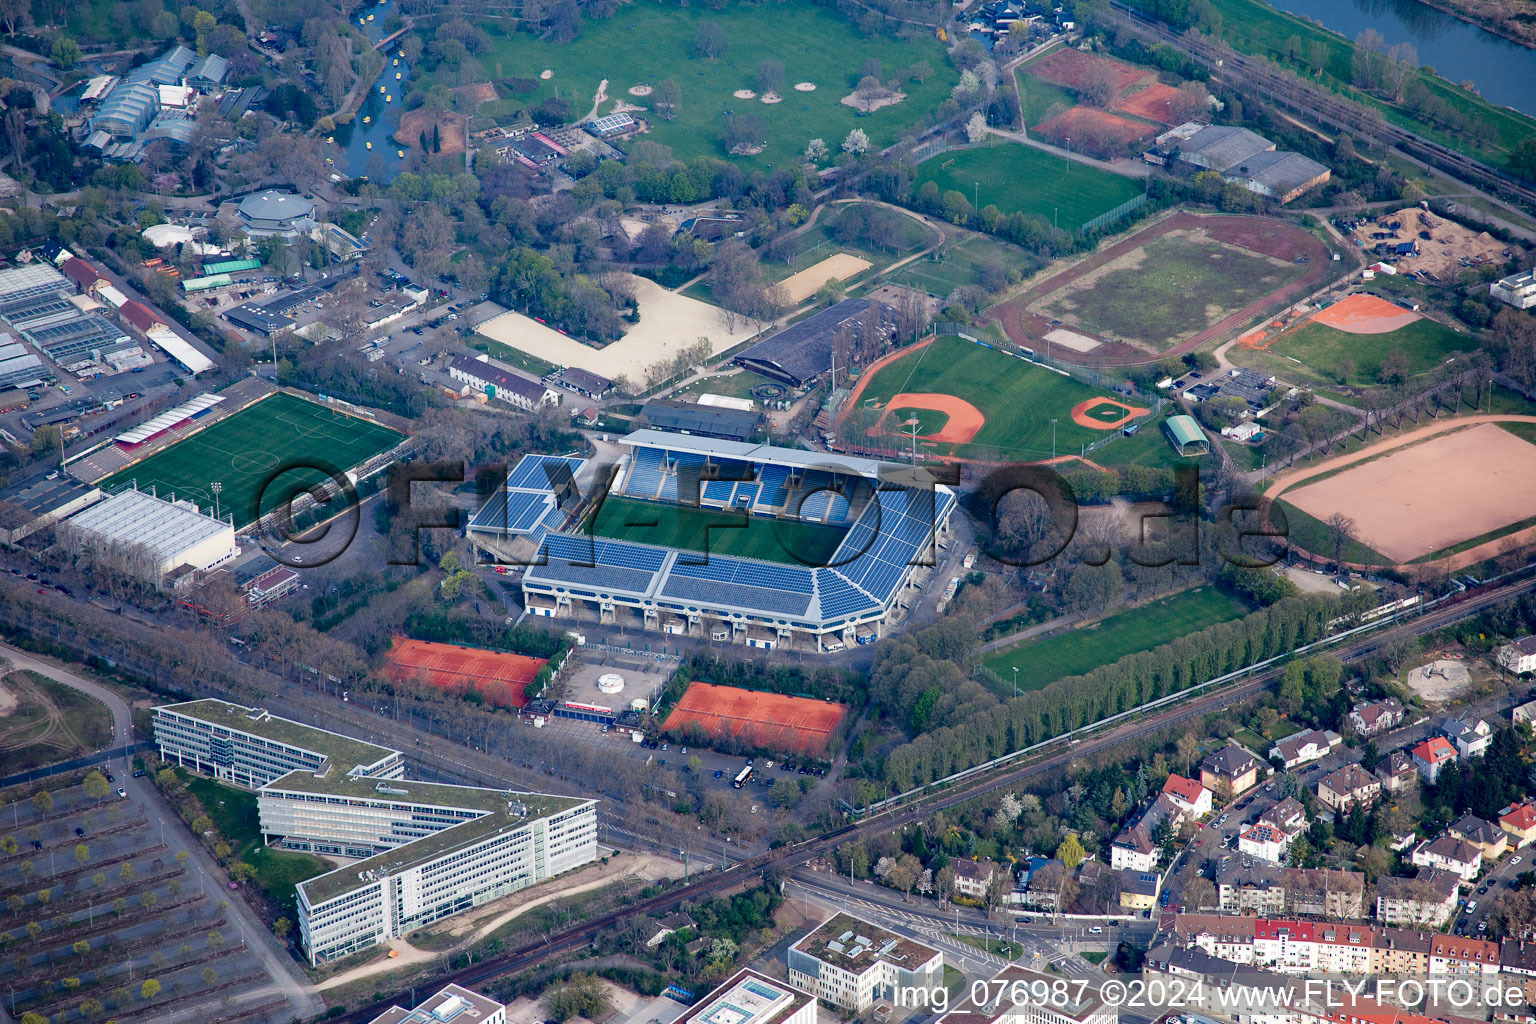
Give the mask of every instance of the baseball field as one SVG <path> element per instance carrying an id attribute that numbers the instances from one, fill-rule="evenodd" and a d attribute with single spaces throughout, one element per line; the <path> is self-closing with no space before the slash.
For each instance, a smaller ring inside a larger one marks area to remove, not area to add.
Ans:
<path id="1" fill-rule="evenodd" d="M 1355 293 L 1307 318 L 1294 328 L 1271 335 L 1256 331 L 1242 340 L 1242 345 L 1255 351 L 1257 364 L 1285 369 L 1294 374 L 1297 362 L 1314 372 L 1318 378 L 1352 386 L 1370 386 L 1380 382 L 1384 362 L 1395 352 L 1401 352 L 1408 374 L 1422 373 L 1441 363 L 1453 353 L 1470 351 L 1478 346 L 1475 338 L 1371 294 Z"/>
<path id="2" fill-rule="evenodd" d="M 951 334 L 892 354 L 869 368 L 839 414 L 839 427 L 848 443 L 858 443 L 861 433 L 867 446 L 906 449 L 914 429 L 919 448 L 930 454 L 995 461 L 1035 461 L 1052 457 L 1053 447 L 1058 455 L 1069 456 L 1147 411 L 1067 376 Z"/>
<path id="3" fill-rule="evenodd" d="M 744 520 L 740 514 L 610 496 L 605 499 L 593 518 L 582 527 L 597 536 L 718 555 L 743 557 L 794 565 L 827 565 L 846 531 L 844 527 L 752 516 Z"/>
<path id="4" fill-rule="evenodd" d="M 1016 143 L 1005 142 L 994 145 L 942 153 L 925 160 L 917 169 L 918 182 L 933 180 L 941 191 L 957 191 L 983 208 L 992 204 L 1006 214 L 1017 211 L 1036 216 L 1067 231 L 1076 232 L 1085 222 L 1122 204 L 1143 192 L 1141 182 Z"/>
<path id="5" fill-rule="evenodd" d="M 201 507 L 214 508 L 213 482 L 223 485 L 217 505 L 239 530 L 280 506 L 301 491 L 330 479 L 327 470 L 347 472 L 398 444 L 405 436 L 391 428 L 339 412 L 280 391 L 98 483 L 105 490 L 113 493 L 137 481 L 137 489 L 194 501 Z"/>

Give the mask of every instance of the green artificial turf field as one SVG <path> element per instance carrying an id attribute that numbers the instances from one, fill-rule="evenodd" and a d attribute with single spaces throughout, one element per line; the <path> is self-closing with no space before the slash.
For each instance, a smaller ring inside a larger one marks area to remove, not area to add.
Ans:
<path id="1" fill-rule="evenodd" d="M 1018 669 L 1018 686 L 1021 691 L 1037 690 L 1064 676 L 1081 674 L 1131 654 L 1150 649 L 1219 622 L 1238 618 L 1252 610 L 1242 599 L 1212 586 L 1204 586 L 1110 616 L 1093 625 L 999 650 L 985 659 L 985 664 L 1003 680 L 1011 697 L 1015 665 Z"/>
<path id="2" fill-rule="evenodd" d="M 1034 306 L 1034 311 L 1101 335 L 1159 352 L 1215 324 L 1224 317 L 1277 290 L 1306 273 L 1308 267 L 1275 260 L 1209 239 L 1197 232 L 1177 231 L 1155 238 L 1099 270 L 1072 281 Z"/>
<path id="3" fill-rule="evenodd" d="M 795 565 L 828 565 L 847 528 L 754 516 L 744 518 L 740 514 L 610 496 L 603 502 L 595 517 L 582 527 L 598 536 L 719 555 L 743 557 Z"/>
<path id="4" fill-rule="evenodd" d="M 1070 410 L 1084 400 L 1106 394 L 1079 381 L 952 335 L 939 337 L 929 345 L 879 368 L 860 393 L 849 420 L 872 425 L 877 412 L 865 411 L 872 400 L 884 405 L 899 393 L 932 393 L 958 396 L 976 407 L 987 419 L 969 445 L 919 444 L 934 454 L 959 454 L 973 457 L 1028 461 L 1051 457 L 1053 417 L 1055 422 L 1056 453 L 1063 455 L 1078 453 L 1081 446 L 1108 436 L 1113 432 L 1079 426 L 1071 419 Z M 946 417 L 930 410 L 921 412 L 919 434 L 937 429 Z M 898 408 L 885 418 L 884 429 L 894 435 L 905 416 Z"/>
<path id="5" fill-rule="evenodd" d="M 941 191 L 956 190 L 983 208 L 993 204 L 1005 213 L 1018 211 L 1039 217 L 1073 233 L 1089 220 L 1124 203 L 1142 192 L 1142 185 L 1138 181 L 1015 143 L 1007 143 L 942 153 L 925 160 L 917 169 L 918 182 L 933 180 Z"/>
<path id="6" fill-rule="evenodd" d="M 295 494 L 329 478 L 325 468 L 346 472 L 395 446 L 404 436 L 397 431 L 279 392 L 236 413 L 100 482 L 102 488 L 113 493 L 136 481 L 138 489 L 195 501 L 201 507 L 215 506 L 211 483 L 222 483 L 219 507 L 240 529 L 288 501 Z"/>
<path id="7" fill-rule="evenodd" d="M 505 32 L 496 22 L 483 22 L 491 47 L 477 57 L 490 79 L 528 82 L 516 101 L 531 108 L 556 95 L 567 98 L 578 117 L 590 113 L 599 82 L 609 81 L 601 113 L 609 113 L 617 100 L 649 108 L 653 98 L 630 94 L 629 88 L 674 79 L 681 89 L 677 114 L 671 121 L 645 110 L 651 130 L 639 138 L 667 145 L 680 160 L 690 160 L 699 155 L 727 156 L 722 140 L 724 112 L 759 117 L 764 125 L 763 153 L 739 159 L 748 168 L 770 169 L 794 159 L 812 138 L 822 138 L 835 153 L 853 128 L 863 128 L 875 150 L 894 143 L 903 130 L 925 119 L 947 96 L 959 78 L 946 59 L 943 44 L 931 33 L 904 40 L 859 32 L 850 22 L 806 0 L 761 4 L 664 5 L 653 0 L 636 0 L 605 20 L 585 20 L 575 41 L 561 45 L 525 32 Z M 907 99 L 862 116 L 839 100 L 852 93 L 868 60 L 880 60 L 883 81 L 897 83 Z M 735 90 L 756 89 L 755 70 L 767 59 L 781 63 L 786 79 L 779 104 L 734 97 Z M 692 54 L 701 25 L 718 24 L 727 45 L 714 60 Z M 920 83 L 904 72 L 923 61 L 928 69 Z M 814 92 L 793 89 L 802 81 L 815 84 Z M 433 75 L 426 73 L 418 88 L 431 88 Z"/>
<path id="8" fill-rule="evenodd" d="M 1356 334 L 1311 321 L 1275 339 L 1268 350 L 1271 360 L 1281 360 L 1294 371 L 1294 360 L 1315 371 L 1321 379 L 1356 386 L 1370 386 L 1377 382 L 1383 360 L 1395 350 L 1401 350 L 1407 358 L 1410 373 L 1417 374 L 1431 369 L 1457 351 L 1468 352 L 1479 347 L 1476 339 L 1426 317 L 1386 334 Z"/>

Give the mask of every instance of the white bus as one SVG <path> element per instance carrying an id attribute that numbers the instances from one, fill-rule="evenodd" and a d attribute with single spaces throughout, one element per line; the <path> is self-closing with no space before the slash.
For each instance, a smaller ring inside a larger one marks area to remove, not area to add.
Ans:
<path id="1" fill-rule="evenodd" d="M 752 777 L 754 773 L 753 767 L 749 765 L 743 768 L 739 774 L 735 777 L 733 784 L 735 788 L 743 788 Z"/>

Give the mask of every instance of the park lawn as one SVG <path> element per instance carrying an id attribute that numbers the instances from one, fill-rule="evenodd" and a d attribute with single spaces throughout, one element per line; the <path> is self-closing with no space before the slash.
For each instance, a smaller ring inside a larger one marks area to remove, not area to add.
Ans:
<path id="1" fill-rule="evenodd" d="M 1321 76 L 1323 85 L 1377 110 L 1389 121 L 1454 149 L 1501 166 L 1519 140 L 1536 132 L 1536 121 L 1508 108 L 1502 107 L 1422 69 L 1418 75 L 1428 88 L 1455 109 L 1492 127 L 1495 136 L 1490 144 L 1476 143 L 1431 126 L 1402 108 L 1352 89 L 1354 43 L 1308 20 L 1273 8 L 1262 0 L 1212 0 L 1221 22 L 1220 34 L 1239 51 L 1273 58 L 1298 71 L 1286 58 L 1289 39 L 1299 39 L 1303 54 L 1319 39 L 1328 49 Z M 1132 5 L 1150 11 L 1154 0 L 1132 0 Z"/>
<path id="2" fill-rule="evenodd" d="M 233 859 L 250 864 L 257 872 L 255 883 L 291 921 L 297 921 L 295 887 L 298 883 L 327 872 L 332 868 L 320 858 L 308 853 L 281 851 L 262 845 L 256 793 L 224 784 L 177 768 L 177 774 L 186 782 L 188 789 L 202 804 L 217 830 L 233 848 Z"/>
<path id="3" fill-rule="evenodd" d="M 672 398 L 695 394 L 711 394 L 760 401 L 752 393 L 752 389 L 760 385 L 773 385 L 783 388 L 782 384 L 747 370 L 741 370 L 734 373 L 719 374 L 698 379 L 673 393 Z"/>
<path id="4" fill-rule="evenodd" d="M 1076 96 L 1067 89 L 1029 74 L 1026 66 L 1015 70 L 1018 92 L 1024 113 L 1026 125 L 1033 126 L 1049 118 L 1051 109 L 1059 104 L 1069 108 L 1077 104 Z"/>
<path id="5" fill-rule="evenodd" d="M 530 108 L 557 94 L 569 99 L 578 116 L 589 113 L 600 81 L 608 80 L 606 114 L 617 100 L 648 107 L 650 99 L 629 95 L 629 87 L 675 79 L 681 90 L 676 119 L 668 121 L 645 112 L 652 129 L 639 138 L 669 146 L 684 161 L 703 155 L 726 157 L 721 116 L 727 111 L 761 117 L 766 135 L 763 153 L 738 159 L 745 167 L 768 169 L 793 160 L 812 138 L 822 138 L 835 152 L 852 129 L 863 128 L 875 149 L 893 144 L 904 130 L 919 122 L 945 99 L 959 78 L 946 61 L 943 44 L 933 35 L 907 40 L 862 35 L 846 20 L 807 0 L 790 0 L 776 4 L 665 5 L 655 0 L 636 0 L 606 20 L 587 20 L 576 40 L 563 45 L 485 22 L 491 45 L 479 58 L 489 77 L 522 79 L 537 83 L 534 91 L 520 96 Z M 853 91 L 865 61 L 881 60 L 886 81 L 900 76 L 906 100 L 863 116 L 838 101 Z M 768 58 L 783 64 L 787 82 L 778 105 L 734 98 L 733 91 L 755 87 L 754 68 Z M 692 45 L 701 24 L 712 21 L 721 26 L 728 48 L 715 61 L 691 56 Z M 907 80 L 901 71 L 920 61 L 927 62 L 932 72 L 921 84 Z M 815 83 L 814 92 L 794 91 L 798 82 Z M 434 77 L 428 72 L 418 88 L 430 89 Z M 544 69 L 554 72 L 549 80 L 539 79 Z"/>
<path id="6" fill-rule="evenodd" d="M 984 662 L 1011 691 L 1014 666 L 1018 668 L 1018 686 L 1021 691 L 1038 690 L 1060 678 L 1081 674 L 1134 653 L 1147 650 L 1215 624 L 1241 617 L 1252 609 L 1243 599 L 1213 586 L 1206 585 L 1106 617 L 1092 625 L 1006 648 L 992 654 Z"/>
<path id="7" fill-rule="evenodd" d="M 344 473 L 399 444 L 404 435 L 390 428 L 284 393 L 276 393 L 215 423 L 99 483 L 103 490 L 114 493 L 136 483 L 138 489 L 192 500 L 207 510 L 216 507 L 211 482 L 222 483 L 221 508 L 238 530 L 284 504 L 294 495 L 331 478 L 320 466 Z"/>
<path id="8" fill-rule="evenodd" d="M 1079 426 L 1070 418 L 1070 410 L 1082 401 L 1105 393 L 1074 379 L 953 335 L 944 335 L 918 351 L 886 364 L 870 378 L 859 399 L 865 405 L 876 400 L 883 405 L 898 393 L 936 393 L 956 396 L 973 404 L 987 419 L 969 444 L 957 446 L 942 444 L 928 446 L 935 453 L 1035 460 L 1052 455 L 1054 418 L 1055 450 L 1065 455 L 1105 436 L 1106 432 Z M 882 429 L 897 434 L 898 416 L 887 416 Z M 857 411 L 873 423 L 874 412 Z"/>
<path id="9" fill-rule="evenodd" d="M 978 233 L 953 228 L 946 230 L 946 240 L 941 250 L 913 262 L 887 275 L 887 281 L 922 289 L 937 297 L 946 297 L 962 286 L 977 284 L 982 267 L 990 263 L 1001 264 L 1005 270 L 1025 274 L 1036 265 L 1030 254 L 1015 245 Z"/>
<path id="10" fill-rule="evenodd" d="M 1236 310 L 1243 308 L 1307 273 L 1307 267 L 1286 263 L 1180 231 L 1152 239 L 1138 250 L 1091 276 L 1065 285 L 1034 306 L 1037 312 L 1112 338 L 1159 352 L 1205 329 Z"/>
<path id="11" fill-rule="evenodd" d="M 1281 498 L 1274 503 L 1286 518 L 1289 542 L 1321 559 L 1332 560 L 1332 532 L 1326 524 Z M 1370 547 L 1356 540 L 1349 540 L 1342 550 L 1342 559 L 1356 564 L 1386 566 L 1395 563 Z"/>
<path id="12" fill-rule="evenodd" d="M 1020 212 L 1041 218 L 1069 232 L 1077 232 L 1085 222 L 1130 200 L 1143 191 L 1141 182 L 1017 143 L 1001 142 L 991 145 L 939 153 L 917 167 L 917 183 L 933 180 L 941 191 L 955 190 L 984 207 L 994 205 L 1005 213 Z"/>
<path id="13" fill-rule="evenodd" d="M 828 565 L 847 527 L 774 519 L 758 516 L 745 517 L 721 511 L 609 496 L 582 527 L 594 535 L 664 547 L 679 548 L 712 555 L 744 557 L 793 565 Z"/>
<path id="14" fill-rule="evenodd" d="M 1276 339 L 1268 351 L 1270 363 L 1278 368 L 1284 363 L 1294 376 L 1296 361 L 1316 372 L 1317 379 L 1359 387 L 1373 386 L 1378 380 L 1383 360 L 1395 350 L 1401 350 L 1407 358 L 1410 372 L 1416 375 L 1433 369 L 1455 352 L 1468 352 L 1477 348 L 1476 339 L 1427 317 L 1386 334 L 1354 334 L 1311 320 Z"/>

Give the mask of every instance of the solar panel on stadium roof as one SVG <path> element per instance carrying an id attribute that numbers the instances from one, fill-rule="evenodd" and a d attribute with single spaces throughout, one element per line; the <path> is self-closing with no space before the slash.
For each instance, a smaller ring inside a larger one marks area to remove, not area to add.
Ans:
<path id="1" fill-rule="evenodd" d="M 549 473 L 553 469 L 558 480 L 561 474 L 557 466 L 565 465 L 573 475 L 585 463 L 584 459 L 567 457 L 538 455 L 527 455 L 509 472 L 506 485 L 510 489 L 549 490 L 551 486 Z"/>
<path id="2" fill-rule="evenodd" d="M 504 527 L 510 533 L 522 533 L 531 530 L 547 513 L 549 505 L 553 500 L 552 495 L 533 492 L 510 492 L 507 497 Z"/>

